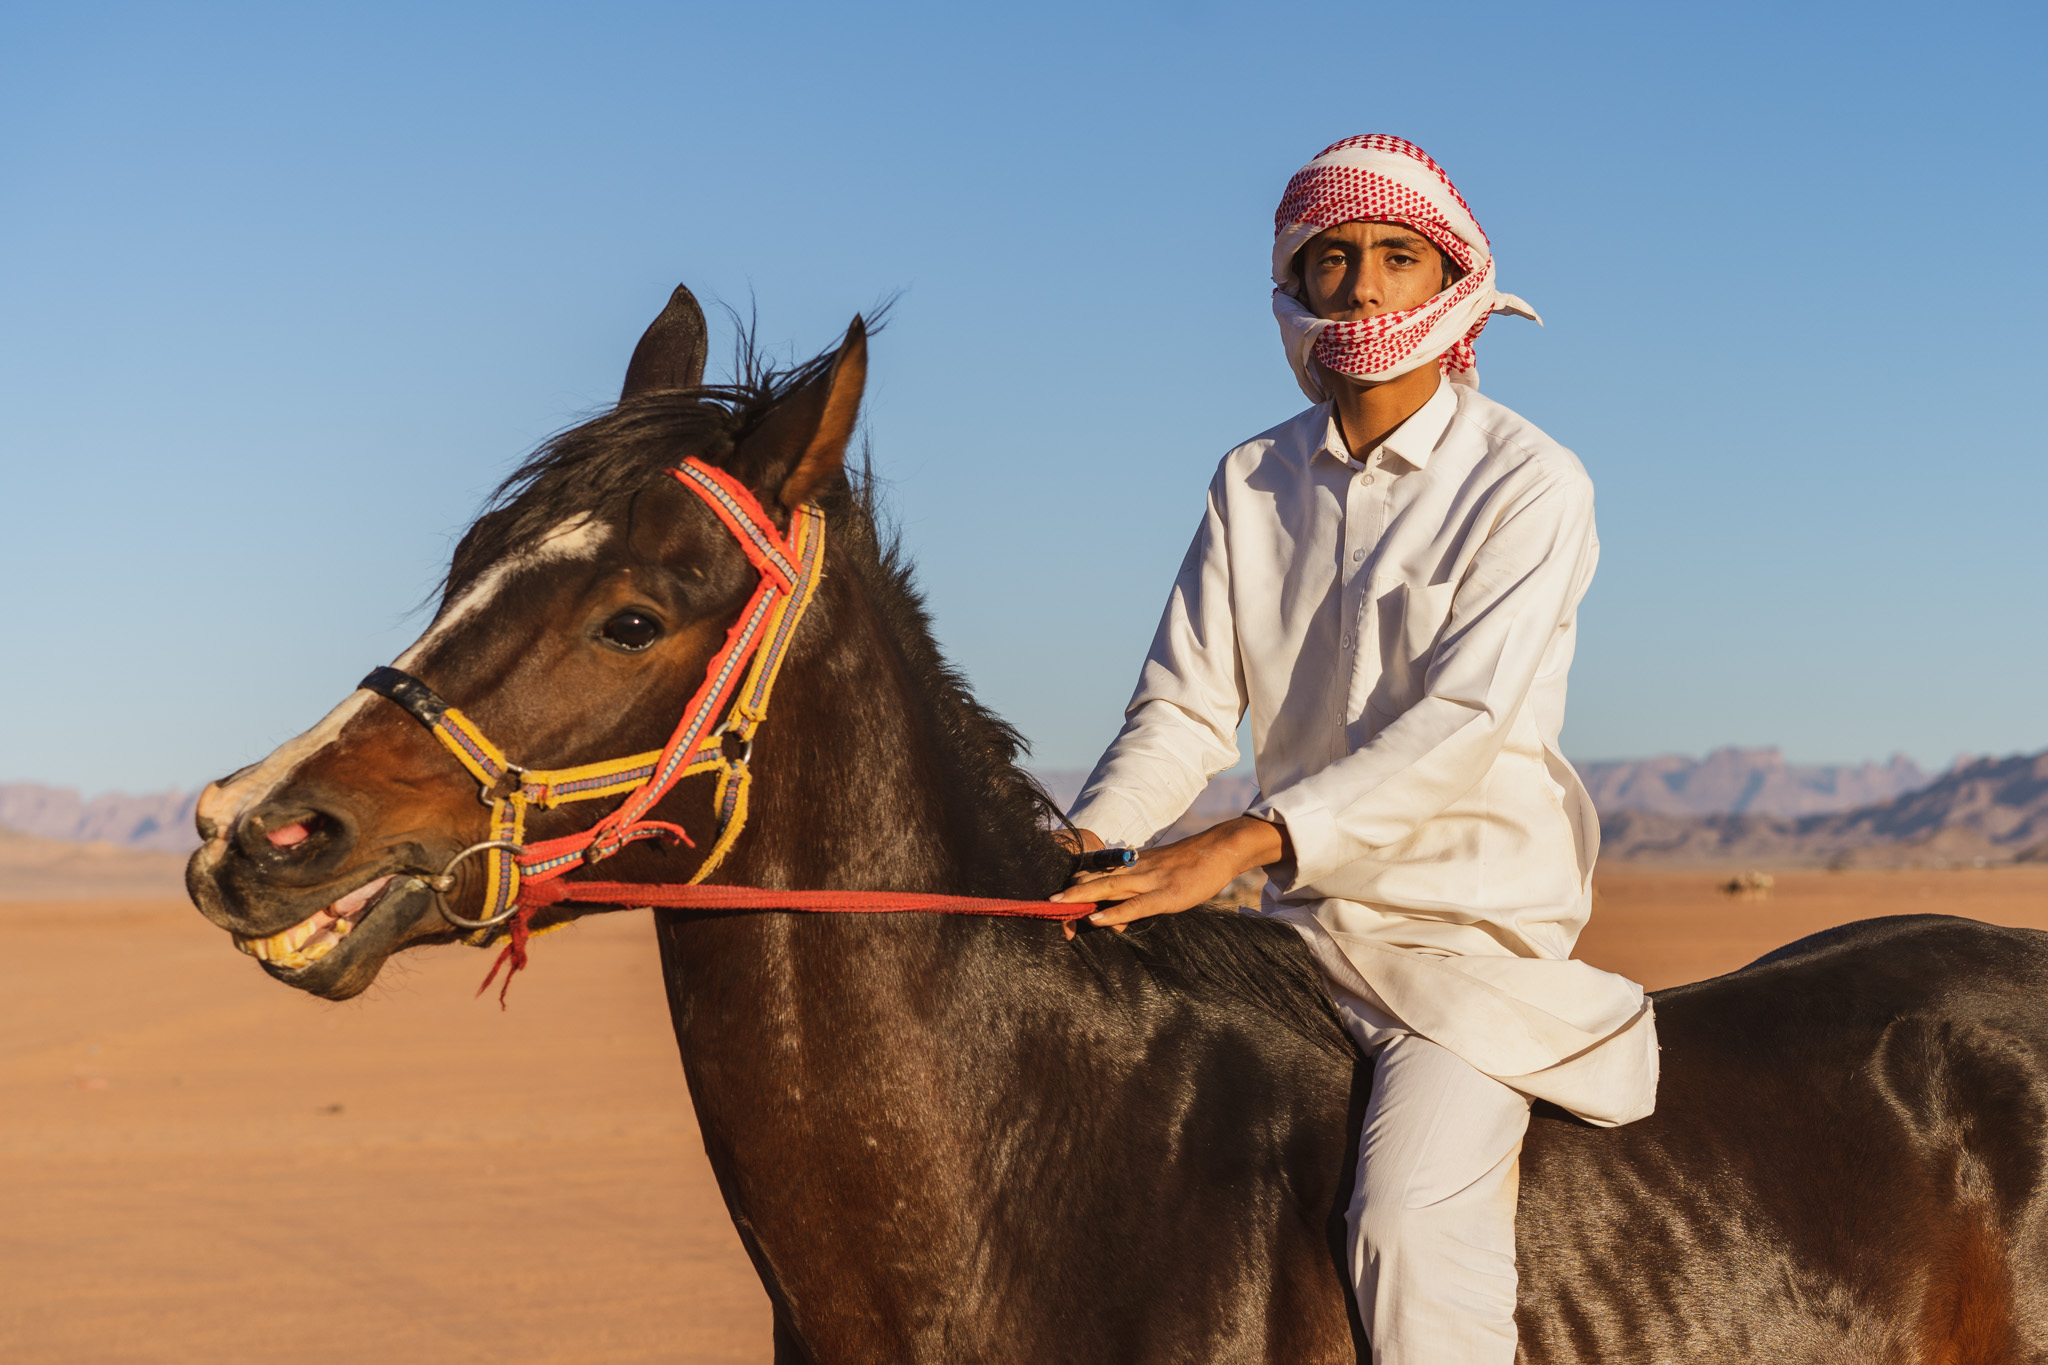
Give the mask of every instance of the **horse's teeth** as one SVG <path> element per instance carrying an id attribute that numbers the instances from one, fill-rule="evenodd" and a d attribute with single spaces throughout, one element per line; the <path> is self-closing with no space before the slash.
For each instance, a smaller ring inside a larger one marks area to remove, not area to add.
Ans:
<path id="1" fill-rule="evenodd" d="M 237 937 L 233 940 L 239 950 L 257 959 L 292 970 L 303 968 L 327 954 L 356 927 L 357 918 L 393 878 L 388 875 L 360 888 L 294 926 L 265 938 L 257 939 Z"/>

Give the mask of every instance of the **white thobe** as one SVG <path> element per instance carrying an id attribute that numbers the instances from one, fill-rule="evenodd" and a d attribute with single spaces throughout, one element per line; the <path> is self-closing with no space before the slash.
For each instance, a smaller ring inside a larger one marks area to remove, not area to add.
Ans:
<path id="1" fill-rule="evenodd" d="M 1111 843 L 1142 844 L 1177 819 L 1212 777 L 1237 761 L 1237 725 L 1248 710 L 1261 797 L 1250 812 L 1285 823 L 1294 859 L 1270 871 L 1261 911 L 1302 930 L 1335 992 L 1354 998 L 1354 1032 L 1422 1035 L 1523 1096 L 1549 1100 L 1597 1124 L 1623 1123 L 1651 1112 L 1658 1073 L 1653 1013 L 1639 985 L 1569 958 L 1589 911 L 1599 825 L 1589 797 L 1558 746 L 1579 604 L 1598 558 L 1591 482 L 1576 458 L 1532 424 L 1471 388 L 1445 383 L 1363 463 L 1350 455 L 1329 404 L 1317 406 L 1226 454 L 1210 486 L 1206 512 L 1178 575 L 1121 730 L 1085 785 L 1071 818 Z"/>

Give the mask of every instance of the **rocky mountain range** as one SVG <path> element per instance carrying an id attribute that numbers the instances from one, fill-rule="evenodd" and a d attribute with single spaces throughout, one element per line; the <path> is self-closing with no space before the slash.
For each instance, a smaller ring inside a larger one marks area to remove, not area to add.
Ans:
<path id="1" fill-rule="evenodd" d="M 1935 779 L 1901 756 L 1883 764 L 1804 766 L 1787 764 L 1776 749 L 1723 749 L 1698 760 L 1676 757 L 1578 765 L 1602 815 L 1603 860 L 1724 865 L 1877 867 L 1919 865 L 1989 865 L 2048 860 L 2048 754 L 1962 761 Z M 1243 811 L 1258 792 L 1250 776 L 1225 775 L 1216 779 L 1164 838 L 1184 837 Z M 1080 771 L 1051 771 L 1039 774 L 1055 797 L 1070 803 L 1087 776 Z"/>
<path id="2" fill-rule="evenodd" d="M 1671 755 L 1641 760 L 1584 762 L 1575 765 L 1602 814 L 1639 810 L 1681 816 L 1748 814 L 1793 817 L 1836 812 L 1882 803 L 1927 786 L 1935 778 L 1901 754 L 1884 763 L 1853 765 L 1789 765 L 1777 748 L 1722 748 L 1700 759 Z"/>
<path id="3" fill-rule="evenodd" d="M 1989 865 L 2048 861 L 2048 753 L 1967 762 L 1917 791 L 1848 811 L 1791 818 L 1753 814 L 1722 814 L 1691 818 L 1644 810 L 1619 810 L 1603 817 L 1603 859 L 1638 862 L 1853 867 Z"/>
<path id="4" fill-rule="evenodd" d="M 1787 763 L 1778 748 L 1719 748 L 1699 759 L 1674 754 L 1639 760 L 1581 762 L 1575 765 L 1600 811 L 1607 815 L 1629 810 L 1678 816 L 1751 814 L 1793 817 L 1834 812 L 1885 802 L 1928 785 L 1934 778 L 1905 756 L 1857 765 L 1797 765 Z M 1211 783 L 1182 823 L 1202 828 L 1241 812 L 1258 793 L 1254 778 L 1227 773 Z M 1080 770 L 1047 770 L 1038 774 L 1053 796 L 1070 805 L 1088 775 Z"/>
<path id="5" fill-rule="evenodd" d="M 107 793 L 87 799 L 76 790 L 31 783 L 0 784 L 0 828 L 40 838 L 70 842 L 102 842 L 123 848 L 185 854 L 199 846 L 192 818 L 198 794 L 175 790 L 138 795 Z"/>

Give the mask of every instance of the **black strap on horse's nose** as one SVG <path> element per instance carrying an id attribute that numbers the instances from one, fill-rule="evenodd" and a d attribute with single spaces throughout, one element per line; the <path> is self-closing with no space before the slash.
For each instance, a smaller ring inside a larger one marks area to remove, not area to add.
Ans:
<path id="1" fill-rule="evenodd" d="M 374 669 L 360 681 L 359 688 L 373 691 L 397 704 L 427 728 L 434 728 L 451 705 L 429 686 L 411 675 L 395 668 L 383 666 Z"/>

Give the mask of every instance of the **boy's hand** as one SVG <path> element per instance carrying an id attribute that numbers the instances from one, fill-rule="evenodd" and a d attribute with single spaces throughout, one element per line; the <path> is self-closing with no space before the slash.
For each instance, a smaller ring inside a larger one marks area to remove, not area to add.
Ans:
<path id="1" fill-rule="evenodd" d="M 1288 855 L 1284 829 L 1278 824 L 1244 815 L 1182 841 L 1144 851 L 1130 867 L 1113 873 L 1078 873 L 1068 888 L 1050 898 L 1063 902 L 1116 901 L 1087 917 L 1090 923 L 1118 928 L 1141 918 L 1184 911 L 1218 896 L 1241 872 L 1283 860 Z M 1067 925 L 1067 937 L 1073 937 L 1073 925 Z M 1084 842 L 1094 836 L 1083 830 Z"/>

